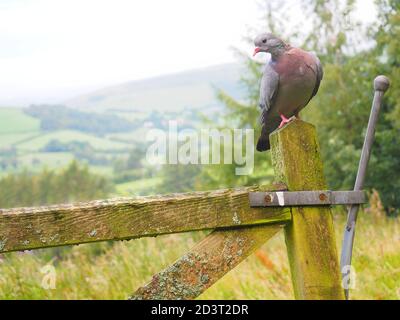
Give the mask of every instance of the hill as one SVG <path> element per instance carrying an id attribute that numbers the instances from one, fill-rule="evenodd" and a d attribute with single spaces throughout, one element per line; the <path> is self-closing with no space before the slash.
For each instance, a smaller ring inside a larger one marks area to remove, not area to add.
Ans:
<path id="1" fill-rule="evenodd" d="M 186 107 L 194 109 L 214 107 L 218 105 L 215 95 L 215 88 L 219 88 L 226 91 L 237 99 L 240 99 L 242 90 L 238 82 L 240 78 L 240 66 L 237 64 L 224 64 L 201 69 L 194 70 L 147 79 L 134 81 L 114 86 L 104 88 L 91 93 L 76 97 L 65 102 L 66 106 L 84 109 L 88 111 L 103 111 L 112 109 L 117 110 L 137 110 L 180 111 Z"/>

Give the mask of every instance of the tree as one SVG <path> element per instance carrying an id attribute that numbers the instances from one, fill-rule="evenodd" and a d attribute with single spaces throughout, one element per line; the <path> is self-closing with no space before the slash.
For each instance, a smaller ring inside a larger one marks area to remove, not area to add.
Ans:
<path id="1" fill-rule="evenodd" d="M 44 169 L 40 174 L 32 174 L 25 171 L 19 174 L 9 174 L 0 180 L 0 208 L 28 206 L 63 203 L 67 202 L 91 200 L 98 198 L 103 198 L 110 194 L 112 190 L 112 186 L 106 178 L 90 173 L 87 166 L 80 165 L 77 161 L 73 161 L 68 167 L 58 172 Z"/>
<path id="2" fill-rule="evenodd" d="M 169 164 L 162 167 L 161 173 L 162 181 L 157 190 L 158 192 L 165 193 L 189 192 L 197 189 L 201 188 L 198 183 L 198 176 L 201 169 L 198 165 L 193 165 Z"/>

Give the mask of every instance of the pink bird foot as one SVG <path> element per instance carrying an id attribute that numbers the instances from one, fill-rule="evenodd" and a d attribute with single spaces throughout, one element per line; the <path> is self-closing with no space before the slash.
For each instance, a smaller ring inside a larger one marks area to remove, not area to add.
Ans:
<path id="1" fill-rule="evenodd" d="M 292 119 L 293 121 L 293 117 L 289 119 L 288 119 L 282 114 L 280 114 L 280 116 L 282 120 L 278 128 L 280 129 L 281 128 L 286 124 L 290 122 Z"/>

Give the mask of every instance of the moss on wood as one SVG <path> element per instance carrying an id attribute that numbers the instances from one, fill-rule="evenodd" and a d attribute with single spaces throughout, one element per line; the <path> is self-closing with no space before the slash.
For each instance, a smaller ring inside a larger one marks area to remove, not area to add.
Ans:
<path id="1" fill-rule="evenodd" d="M 172 233 L 220 228 L 273 223 L 290 221 L 290 209 L 274 208 L 249 208 L 248 191 L 258 190 L 257 186 L 249 188 L 232 189 L 148 197 L 122 198 L 81 203 L 30 208 L 0 209 L 0 252 L 15 251 L 109 240 L 121 240 Z"/>
<path id="2" fill-rule="evenodd" d="M 150 282 L 136 291 L 130 298 L 135 300 L 150 299 L 159 299 L 163 300 L 176 299 L 194 299 L 217 281 L 224 275 L 235 267 L 255 250 L 283 228 L 281 225 L 271 225 L 269 226 L 255 226 L 242 228 L 238 228 L 234 230 L 216 230 L 199 243 L 190 251 L 170 266 L 153 277 Z"/>
<path id="3" fill-rule="evenodd" d="M 341 283 L 332 216 L 330 208 L 324 207 L 292 207 L 292 222 L 285 227 L 285 235 L 295 295 L 296 299 L 344 299 L 344 293 Z M 303 121 L 295 120 L 290 123 L 270 136 L 272 156 L 276 179 L 286 184 L 289 191 L 314 190 L 324 190 L 326 187 L 316 134 L 315 127 Z"/>

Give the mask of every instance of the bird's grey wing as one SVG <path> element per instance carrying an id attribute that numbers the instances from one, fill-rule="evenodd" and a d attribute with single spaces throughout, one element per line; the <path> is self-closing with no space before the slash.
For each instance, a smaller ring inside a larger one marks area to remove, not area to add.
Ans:
<path id="1" fill-rule="evenodd" d="M 267 64 L 265 68 L 264 73 L 262 77 L 260 87 L 260 91 L 259 106 L 261 109 L 260 123 L 263 124 L 266 118 L 268 111 L 272 108 L 279 86 L 279 74 L 274 70 L 270 64 Z"/>
<path id="2" fill-rule="evenodd" d="M 314 52 L 310 52 L 310 54 L 314 57 L 315 61 L 316 71 L 316 77 L 317 75 L 315 86 L 311 97 L 310 100 L 316 95 L 319 89 L 321 81 L 322 81 L 323 77 L 323 68 L 321 63 L 318 57 Z"/>
<path id="3" fill-rule="evenodd" d="M 269 135 L 272 132 L 279 126 L 279 117 L 271 117 L 270 111 L 274 108 L 274 101 L 279 89 L 279 74 L 268 64 L 265 69 L 261 82 L 260 89 L 260 96 L 259 105 L 261 109 L 260 121 L 261 127 L 261 134 L 258 140 L 256 148 L 259 151 L 265 151 L 270 148 Z"/>

